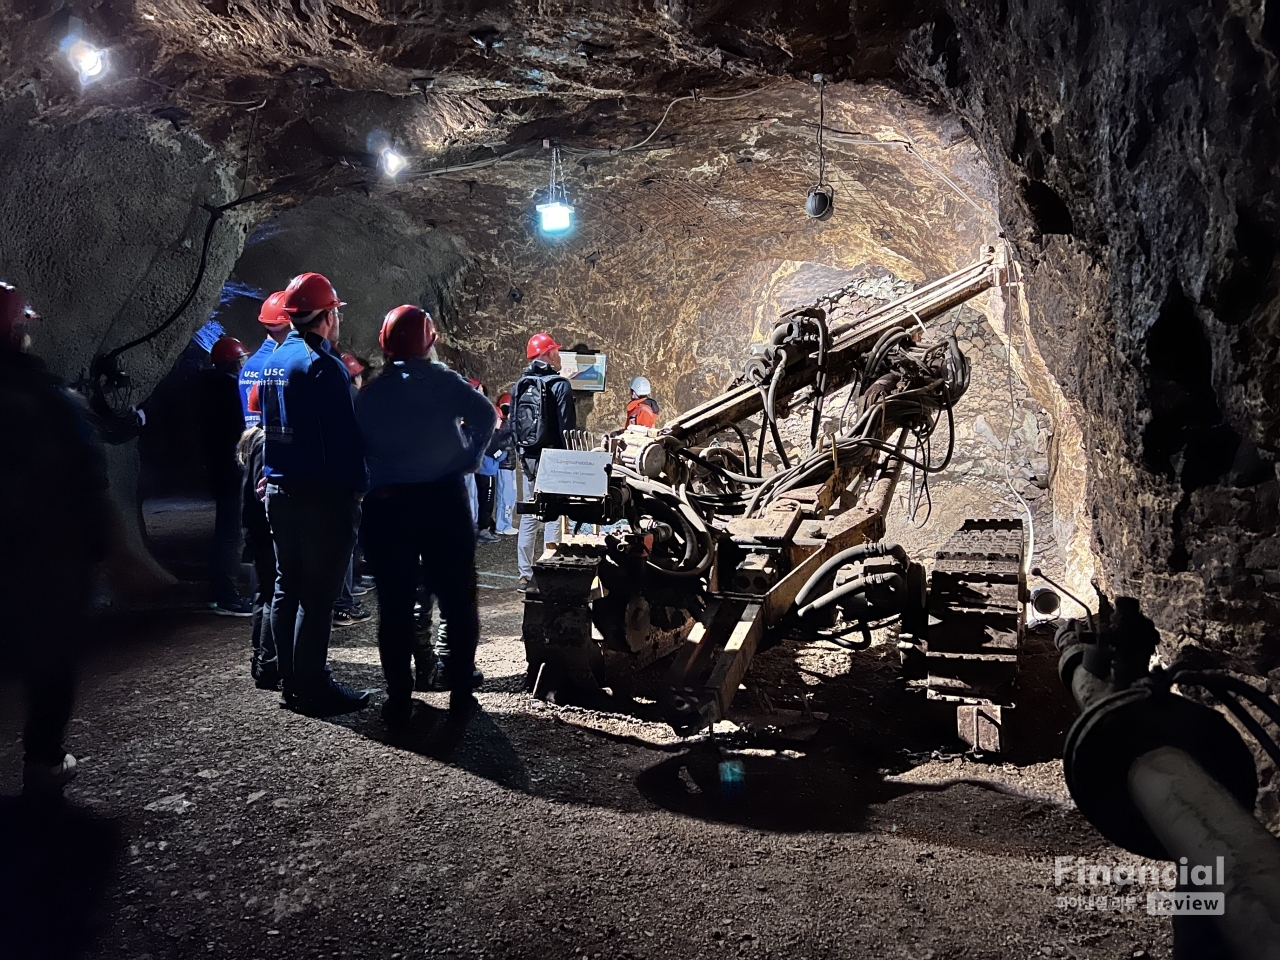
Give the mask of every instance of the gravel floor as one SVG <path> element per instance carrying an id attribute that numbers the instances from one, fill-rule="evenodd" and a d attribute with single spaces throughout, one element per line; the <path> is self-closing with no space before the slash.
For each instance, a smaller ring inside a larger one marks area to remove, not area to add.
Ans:
<path id="1" fill-rule="evenodd" d="M 373 710 L 332 722 L 294 716 L 247 679 L 247 623 L 190 611 L 116 619 L 94 640 L 68 745 L 83 761 L 66 813 L 41 815 L 10 798 L 1 807 L 0 895 L 6 912 L 0 955 L 21 955 L 16 930 L 37 944 L 30 956 L 51 956 L 93 934 L 90 956 L 117 958 L 490 957 L 1166 957 L 1168 926 L 1144 913 L 1060 909 L 1053 884 L 1053 856 L 1118 857 L 1069 806 L 1053 754 L 1070 713 L 1055 690 L 1049 648 L 1038 640 L 1029 659 L 1025 733 L 1016 763 L 982 764 L 952 756 L 950 740 L 899 682 L 885 646 L 859 653 L 780 646 L 759 658 L 739 699 L 738 729 L 712 744 L 680 742 L 661 724 L 538 703 L 521 692 L 520 604 L 511 584 L 514 542 L 482 549 L 483 620 L 481 712 L 460 732 L 444 722 L 443 695 L 419 695 L 425 707 L 412 733 L 392 743 Z M 343 680 L 379 686 L 374 622 L 335 633 L 331 660 Z M 15 793 L 20 776 L 18 691 L 6 684 L 1 712 L 0 792 Z M 743 775 L 720 786 L 720 760 L 738 761 Z M 1004 784 L 998 792 L 958 778 Z"/>

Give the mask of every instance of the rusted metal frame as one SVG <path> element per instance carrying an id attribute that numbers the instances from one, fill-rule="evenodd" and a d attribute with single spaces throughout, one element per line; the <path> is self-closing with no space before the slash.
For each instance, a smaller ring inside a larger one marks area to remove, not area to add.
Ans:
<path id="1" fill-rule="evenodd" d="M 1006 266 L 1002 251 L 988 247 L 984 257 L 974 264 L 921 288 L 859 319 L 855 328 L 835 338 L 827 355 L 827 381 L 831 389 L 838 389 L 848 381 L 856 358 L 869 349 L 884 332 L 895 327 L 904 328 L 933 319 L 1003 281 Z M 665 431 L 670 437 L 687 444 L 700 442 L 714 430 L 728 423 L 740 422 L 762 412 L 762 401 L 758 390 L 753 384 L 744 384 L 675 418 Z M 784 402 L 801 389 L 812 384 L 818 371 L 816 355 L 809 355 L 795 362 L 780 382 L 775 397 Z"/>
<path id="2" fill-rule="evenodd" d="M 748 605 L 742 615 L 743 619 L 736 625 L 706 685 L 714 693 L 720 717 L 725 717 L 740 684 L 747 672 L 766 629 L 776 624 L 791 606 L 803 585 L 818 568 L 837 552 L 858 543 L 880 538 L 883 534 L 883 516 L 874 511 L 865 511 L 855 508 L 847 513 L 854 522 L 842 524 L 832 532 L 826 543 L 806 558 L 764 596 L 761 603 Z M 748 613 L 752 613 L 750 624 L 744 622 Z"/>

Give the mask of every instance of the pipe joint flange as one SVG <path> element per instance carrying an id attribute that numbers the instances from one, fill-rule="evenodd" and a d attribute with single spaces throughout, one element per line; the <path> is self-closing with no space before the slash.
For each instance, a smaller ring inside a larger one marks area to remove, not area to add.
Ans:
<path id="1" fill-rule="evenodd" d="M 1110 841 L 1137 855 L 1159 860 L 1169 857 L 1129 795 L 1128 774 L 1134 760 L 1160 747 L 1175 747 L 1190 755 L 1249 811 L 1254 807 L 1258 783 L 1252 753 L 1231 724 L 1219 712 L 1185 698 L 1141 683 L 1094 703 L 1080 715 L 1067 735 L 1063 757 L 1065 780 L 1079 811 Z"/>

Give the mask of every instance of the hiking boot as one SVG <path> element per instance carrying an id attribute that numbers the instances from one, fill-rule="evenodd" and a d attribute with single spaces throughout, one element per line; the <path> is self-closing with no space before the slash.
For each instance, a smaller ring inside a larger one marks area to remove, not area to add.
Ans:
<path id="1" fill-rule="evenodd" d="M 250 598 L 237 597 L 209 604 L 211 611 L 217 615 L 235 617 L 253 617 L 253 602 Z"/>
<path id="2" fill-rule="evenodd" d="M 521 593 L 527 592 L 530 582 L 529 578 L 524 577 L 520 577 L 517 583 L 516 589 Z"/>
<path id="3" fill-rule="evenodd" d="M 65 785 L 75 778 L 77 772 L 76 759 L 67 752 L 58 763 L 53 764 L 31 761 L 24 762 L 23 773 L 23 794 L 27 796 L 48 796 L 59 795 Z"/>
<path id="4" fill-rule="evenodd" d="M 443 691 L 448 689 L 444 677 L 444 664 L 437 660 L 432 665 L 420 661 L 415 672 L 415 682 L 414 689 L 419 692 Z"/>
<path id="5" fill-rule="evenodd" d="M 451 691 L 449 705 L 449 721 L 468 720 L 479 706 L 478 702 L 471 691 L 455 691 Z"/>
<path id="6" fill-rule="evenodd" d="M 381 710 L 381 718 L 386 725 L 393 728 L 406 726 L 411 722 L 414 711 L 414 702 L 412 698 L 396 698 L 385 701 Z"/>
<path id="7" fill-rule="evenodd" d="M 330 680 L 329 687 L 314 695 L 303 696 L 285 693 L 285 704 L 293 711 L 310 717 L 323 717 L 336 716 L 357 711 L 367 706 L 371 696 L 371 691 L 354 689 L 337 681 Z"/>
<path id="8" fill-rule="evenodd" d="M 334 610 L 332 623 L 334 627 L 346 627 L 364 623 L 372 619 L 372 613 L 360 607 L 349 610 Z"/>
<path id="9" fill-rule="evenodd" d="M 255 682 L 255 686 L 259 689 L 273 691 L 280 690 L 281 680 L 277 666 L 274 662 L 264 665 L 254 660 L 251 665 L 251 672 Z"/>

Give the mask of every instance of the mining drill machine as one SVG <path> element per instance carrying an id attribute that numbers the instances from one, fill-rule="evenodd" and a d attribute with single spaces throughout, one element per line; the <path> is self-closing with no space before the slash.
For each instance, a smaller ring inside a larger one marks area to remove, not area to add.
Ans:
<path id="1" fill-rule="evenodd" d="M 597 703 L 605 688 L 625 697 L 638 671 L 670 656 L 660 703 L 664 716 L 678 733 L 691 733 L 724 718 L 757 649 L 784 638 L 825 639 L 855 649 L 870 644 L 870 629 L 896 622 L 904 672 L 934 700 L 955 706 L 960 738 L 984 751 L 999 752 L 1014 697 L 1026 597 L 1021 520 L 969 520 L 939 551 L 930 575 L 899 546 L 883 540 L 885 516 L 904 466 L 926 474 L 946 469 L 954 442 L 953 407 L 968 387 L 969 365 L 953 337 L 926 344 L 928 322 L 1008 279 L 1004 249 L 987 247 L 977 262 L 851 322 L 831 326 L 821 308 L 803 308 L 783 315 L 765 343 L 753 345 L 742 376 L 723 394 L 678 416 L 662 429 L 634 428 L 596 440 L 580 433 L 567 438 L 570 449 L 544 451 L 533 498 L 518 509 L 561 524 L 561 534 L 537 562 L 525 599 L 523 633 L 533 693 L 562 702 Z M 792 459 L 778 427 L 785 418 L 806 423 L 809 451 Z M 767 441 L 779 461 L 770 472 L 763 464 Z M 759 417 L 754 443 L 743 428 Z M 838 411 L 827 400 L 848 389 Z"/>

